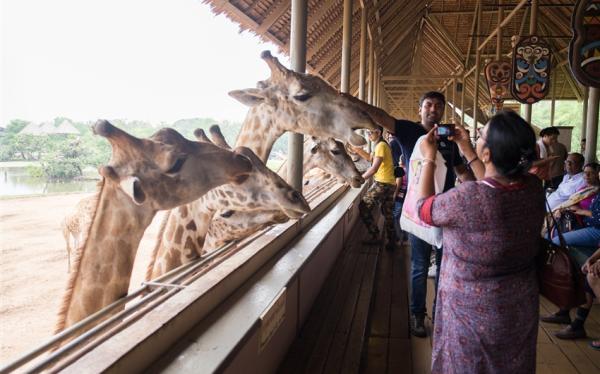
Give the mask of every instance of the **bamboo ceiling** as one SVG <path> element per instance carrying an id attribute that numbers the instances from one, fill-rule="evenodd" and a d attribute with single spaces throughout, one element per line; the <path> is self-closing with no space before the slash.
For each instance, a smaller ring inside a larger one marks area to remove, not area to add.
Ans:
<path id="1" fill-rule="evenodd" d="M 353 11 L 350 92 L 355 94 L 358 90 L 360 21 L 362 4 L 367 7 L 369 35 L 372 39 L 381 71 L 384 90 L 382 103 L 392 115 L 405 118 L 416 117 L 418 96 L 428 90 L 446 90 L 447 100 L 452 101 L 452 76 L 460 76 L 474 66 L 476 45 L 475 15 L 477 0 L 353 0 Z M 308 0 L 307 67 L 309 72 L 319 75 L 339 89 L 340 85 L 343 0 Z M 538 33 L 551 44 L 553 55 L 552 92 L 560 99 L 582 99 L 582 90 L 570 73 L 567 58 L 573 0 L 538 0 Z M 289 54 L 290 0 L 205 0 L 217 14 L 223 13 L 242 27 L 279 46 L 282 52 Z M 505 17 L 516 7 L 517 0 L 495 0 L 482 0 L 482 18 L 479 41 L 483 41 L 498 25 L 498 10 L 502 5 Z M 530 7 L 528 3 L 504 26 L 501 41 L 501 53 L 505 58 L 511 53 L 511 36 L 516 35 L 528 36 L 529 32 Z M 466 88 L 465 103 L 467 114 L 471 112 L 475 79 L 472 73 L 464 84 Z M 485 78 L 480 76 L 480 109 L 489 109 L 490 99 Z M 481 55 L 482 69 L 486 58 L 495 58 L 497 38 L 495 36 L 484 48 Z M 456 93 L 456 101 L 459 105 L 460 93 Z"/>

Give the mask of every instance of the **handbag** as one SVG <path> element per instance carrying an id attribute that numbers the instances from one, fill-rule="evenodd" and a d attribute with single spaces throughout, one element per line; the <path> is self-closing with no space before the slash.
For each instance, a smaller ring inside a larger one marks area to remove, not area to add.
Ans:
<path id="1" fill-rule="evenodd" d="M 569 255 L 569 248 L 566 244 L 564 237 L 554 217 L 550 213 L 558 234 L 560 245 L 555 245 L 550 238 L 550 229 L 548 230 L 547 239 L 542 237 L 540 240 L 540 246 L 537 258 L 537 270 L 540 294 L 562 309 L 569 309 L 581 305 L 586 301 L 585 292 L 585 281 L 581 271 L 574 261 Z"/>

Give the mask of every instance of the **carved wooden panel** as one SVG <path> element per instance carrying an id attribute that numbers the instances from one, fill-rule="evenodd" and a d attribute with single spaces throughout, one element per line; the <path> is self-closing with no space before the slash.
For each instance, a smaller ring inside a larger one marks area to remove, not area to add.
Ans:
<path id="1" fill-rule="evenodd" d="M 549 93 L 550 81 L 551 59 L 551 51 L 548 44 L 535 35 L 531 35 L 520 40 L 514 47 L 512 65 L 513 71 L 511 87 L 511 95 L 518 101 L 524 104 L 532 104 L 541 100 Z"/>
<path id="2" fill-rule="evenodd" d="M 502 110 L 504 99 L 510 97 L 509 88 L 512 74 L 511 63 L 507 60 L 501 60 L 497 61 L 490 61 L 485 67 L 485 74 L 491 98 L 492 106 L 492 113 Z"/>
<path id="3" fill-rule="evenodd" d="M 575 78 L 582 84 L 586 86 L 596 87 L 600 87 L 600 0 L 580 0 L 576 2 L 572 19 L 573 38 L 569 45 L 569 61 L 571 70 Z"/>

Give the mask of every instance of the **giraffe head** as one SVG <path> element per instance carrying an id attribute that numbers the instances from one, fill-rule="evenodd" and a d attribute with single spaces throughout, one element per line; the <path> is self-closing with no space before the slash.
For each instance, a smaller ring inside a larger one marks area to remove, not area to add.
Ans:
<path id="1" fill-rule="evenodd" d="M 187 140 L 176 131 L 168 128 L 162 129 L 147 139 L 137 138 L 117 128 L 107 121 L 101 120 L 96 123 L 93 128 L 94 133 L 107 138 L 112 147 L 111 159 L 107 165 L 101 167 L 99 171 L 107 183 L 122 190 L 136 205 L 146 207 L 154 211 L 168 209 L 193 201 L 214 187 L 230 182 L 241 183 L 248 177 L 252 167 L 250 160 L 237 151 L 233 152 L 205 143 L 196 142 Z"/>
<path id="2" fill-rule="evenodd" d="M 334 176 L 340 183 L 347 183 L 357 189 L 365 182 L 351 158 L 348 154 L 343 143 L 332 138 L 325 139 L 324 141 L 313 136 L 307 145 L 308 150 L 304 154 L 309 167 L 317 167 L 329 174 Z"/>
<path id="3" fill-rule="evenodd" d="M 252 168 L 247 178 L 238 185 L 226 185 L 222 187 L 224 194 L 229 198 L 220 200 L 222 206 L 219 210 L 226 211 L 236 210 L 243 211 L 253 211 L 269 209 L 275 209 L 284 213 L 288 218 L 297 219 L 310 211 L 309 205 L 301 194 L 290 186 L 276 173 L 268 168 L 264 163 L 253 151 L 246 147 L 237 147 L 236 151 L 250 160 Z M 214 125 L 210 130 L 213 142 L 224 149 L 230 148 L 218 126 Z M 199 141 L 207 141 L 207 138 L 202 138 L 203 132 L 198 129 L 194 132 Z"/>
<path id="4" fill-rule="evenodd" d="M 272 121 L 272 126 L 278 126 L 281 133 L 285 131 L 307 134 L 321 138 L 331 137 L 341 139 L 354 145 L 365 145 L 365 139 L 357 134 L 352 130 L 362 128 L 374 129 L 375 125 L 369 116 L 357 105 L 345 95 L 341 94 L 321 78 L 310 74 L 301 74 L 288 69 L 281 64 L 269 51 L 264 51 L 261 56 L 268 65 L 271 71 L 271 75 L 269 79 L 259 82 L 256 88 L 232 91 L 228 94 L 248 106 L 253 107 L 254 115 L 269 117 Z"/>
<path id="5" fill-rule="evenodd" d="M 206 237 L 202 251 L 205 254 L 219 248 L 229 242 L 243 238 L 245 238 L 254 233 L 273 224 L 283 223 L 288 221 L 288 217 L 280 211 L 266 210 L 253 212 L 231 211 L 222 212 L 213 218 L 208 231 Z"/>

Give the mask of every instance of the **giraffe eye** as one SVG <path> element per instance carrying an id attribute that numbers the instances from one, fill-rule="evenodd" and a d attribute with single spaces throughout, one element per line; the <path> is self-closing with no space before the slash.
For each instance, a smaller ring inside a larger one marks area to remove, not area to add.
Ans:
<path id="1" fill-rule="evenodd" d="M 295 100 L 302 102 L 306 101 L 312 97 L 313 96 L 309 93 L 304 93 L 302 94 L 293 96 Z"/>
<path id="2" fill-rule="evenodd" d="M 228 210 L 224 212 L 219 215 L 224 218 L 228 218 L 232 216 L 234 213 L 234 211 L 232 210 Z"/>
<path id="3" fill-rule="evenodd" d="M 183 166 L 186 160 L 185 158 L 178 158 L 173 165 L 166 173 L 169 174 L 174 174 L 179 172 Z"/>
<path id="4" fill-rule="evenodd" d="M 330 151 L 333 155 L 337 155 L 336 156 L 341 154 L 340 150 L 334 149 L 330 150 Z"/>

